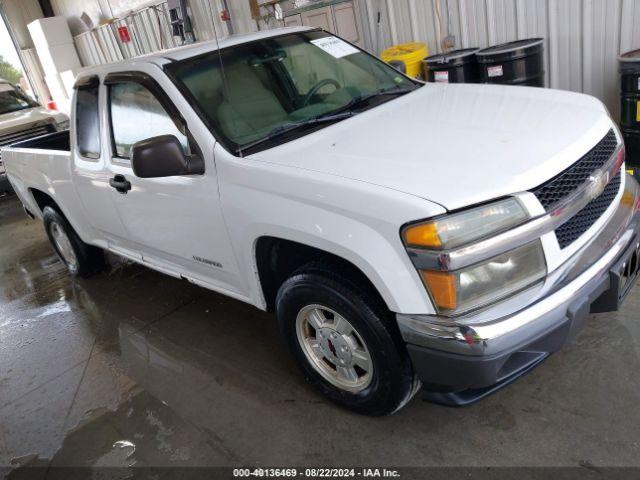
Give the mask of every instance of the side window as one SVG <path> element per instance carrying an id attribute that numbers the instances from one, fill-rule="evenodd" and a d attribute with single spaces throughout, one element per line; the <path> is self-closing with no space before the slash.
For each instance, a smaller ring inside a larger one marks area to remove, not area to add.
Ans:
<path id="1" fill-rule="evenodd" d="M 92 86 L 90 87 L 80 87 L 76 94 L 76 123 L 77 145 L 78 150 L 81 156 L 93 159 L 99 159 L 101 151 L 100 130 L 99 103 L 99 86 Z"/>
<path id="2" fill-rule="evenodd" d="M 115 156 L 123 158 L 130 158 L 131 147 L 137 142 L 158 136 L 167 135 L 173 135 L 180 141 L 186 153 L 188 153 L 188 138 L 180 132 L 171 118 L 154 95 L 146 87 L 134 82 L 124 82 L 110 85 L 110 94 L 111 125 L 115 152 Z"/>

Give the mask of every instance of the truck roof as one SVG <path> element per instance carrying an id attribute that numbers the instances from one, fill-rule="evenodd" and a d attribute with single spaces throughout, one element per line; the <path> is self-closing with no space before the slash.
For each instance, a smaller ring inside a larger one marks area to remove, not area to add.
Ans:
<path id="1" fill-rule="evenodd" d="M 125 69 L 132 67 L 135 63 L 144 62 L 153 63 L 159 65 L 164 65 L 172 61 L 178 61 L 221 49 L 254 41 L 278 36 L 283 34 L 300 32 L 314 30 L 314 27 L 286 27 L 244 34 L 239 34 L 222 37 L 218 40 L 211 40 L 160 51 L 135 57 L 125 60 L 108 64 L 95 65 L 84 68 L 79 72 L 78 77 L 88 74 L 99 74 L 102 68 L 109 64 L 111 70 L 114 65 L 121 65 Z"/>

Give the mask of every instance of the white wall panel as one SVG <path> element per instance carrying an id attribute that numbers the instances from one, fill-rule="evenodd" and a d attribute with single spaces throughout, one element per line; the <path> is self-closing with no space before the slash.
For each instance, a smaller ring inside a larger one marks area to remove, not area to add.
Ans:
<path id="1" fill-rule="evenodd" d="M 131 19 L 127 17 L 115 21 L 109 28 L 109 31 L 118 45 L 124 59 L 125 58 L 130 58 L 142 54 L 142 50 L 138 46 L 138 41 L 136 33 L 131 31 Z M 131 41 L 126 43 L 121 42 L 119 39 L 118 28 L 126 26 L 130 33 Z"/>
<path id="2" fill-rule="evenodd" d="M 41 9 L 37 0 L 0 0 L 0 6 L 5 17 L 14 40 L 19 49 L 27 49 L 33 47 L 33 43 L 28 30 L 27 25 L 37 19 L 42 18 L 43 14 Z"/>
<path id="3" fill-rule="evenodd" d="M 77 35 L 88 30 L 80 18 L 84 12 L 88 15 L 96 26 L 99 25 L 100 21 L 106 17 L 103 12 L 99 0 L 51 0 L 51 5 L 57 15 L 64 16 L 67 20 L 72 34 Z"/>
<path id="4" fill-rule="evenodd" d="M 197 39 L 201 41 L 213 40 L 216 32 L 218 36 L 224 36 L 228 34 L 226 26 L 220 19 L 219 15 L 220 9 L 217 0 L 190 0 L 189 3 L 191 11 L 191 16 L 196 34 Z"/>
<path id="5" fill-rule="evenodd" d="M 592 34 L 583 35 L 584 40 L 583 57 L 583 91 L 596 96 L 603 100 L 606 104 L 611 105 L 616 117 L 619 110 L 617 103 L 619 82 L 617 72 L 618 63 L 617 56 L 620 52 L 621 0 L 591 0 L 584 3 L 584 28 L 583 32 Z"/>
<path id="6" fill-rule="evenodd" d="M 452 27 L 461 33 L 457 36 L 456 48 L 475 48 L 473 47 L 483 48 L 489 45 L 488 34 L 488 28 L 486 11 L 486 6 L 484 0 L 456 0 L 458 14 L 457 23 Z"/>
<path id="7" fill-rule="evenodd" d="M 490 45 L 500 44 L 517 38 L 516 2 L 512 0 L 486 0 L 486 8 L 488 41 Z"/>
<path id="8" fill-rule="evenodd" d="M 92 32 L 87 32 L 85 33 L 74 37 L 74 42 L 82 64 L 86 66 L 108 63 L 109 61 L 105 54 L 103 52 L 95 36 Z"/>
<path id="9" fill-rule="evenodd" d="M 99 44 L 107 63 L 119 61 L 125 58 L 120 43 L 114 34 L 113 27 L 109 24 L 98 29 L 94 32 L 94 36 Z"/>
<path id="10" fill-rule="evenodd" d="M 115 62 L 121 60 L 178 46 L 177 40 L 172 35 L 166 1 L 153 4 L 140 10 L 131 12 L 122 18 L 74 37 L 75 46 L 84 65 L 90 65 Z M 127 27 L 131 41 L 124 43 L 120 39 L 118 33 L 119 27 Z"/>
<path id="11" fill-rule="evenodd" d="M 636 0 L 622 0 L 621 17 L 621 29 L 620 48 L 621 52 L 625 52 L 640 47 L 640 1 Z"/>
<path id="12" fill-rule="evenodd" d="M 38 100 L 43 104 L 47 102 L 51 97 L 49 90 L 44 79 L 44 73 L 36 52 L 34 48 L 22 49 L 20 53 L 25 69 L 30 80 L 34 91 Z"/>

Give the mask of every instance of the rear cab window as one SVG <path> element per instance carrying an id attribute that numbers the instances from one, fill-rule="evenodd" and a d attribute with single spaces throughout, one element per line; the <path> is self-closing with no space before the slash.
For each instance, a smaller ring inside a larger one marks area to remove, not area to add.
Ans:
<path id="1" fill-rule="evenodd" d="M 77 150 L 81 156 L 89 159 L 96 160 L 100 158 L 101 152 L 101 142 L 99 100 L 100 83 L 97 77 L 79 81 L 76 87 L 76 99 L 75 122 Z"/>

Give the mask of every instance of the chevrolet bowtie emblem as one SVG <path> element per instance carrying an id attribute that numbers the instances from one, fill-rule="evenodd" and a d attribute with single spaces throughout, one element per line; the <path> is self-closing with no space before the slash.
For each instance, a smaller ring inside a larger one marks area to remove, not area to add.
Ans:
<path id="1" fill-rule="evenodd" d="M 607 172 L 598 171 L 589 177 L 589 184 L 588 189 L 590 198 L 594 199 L 600 196 L 604 191 L 610 179 L 608 170 Z"/>

